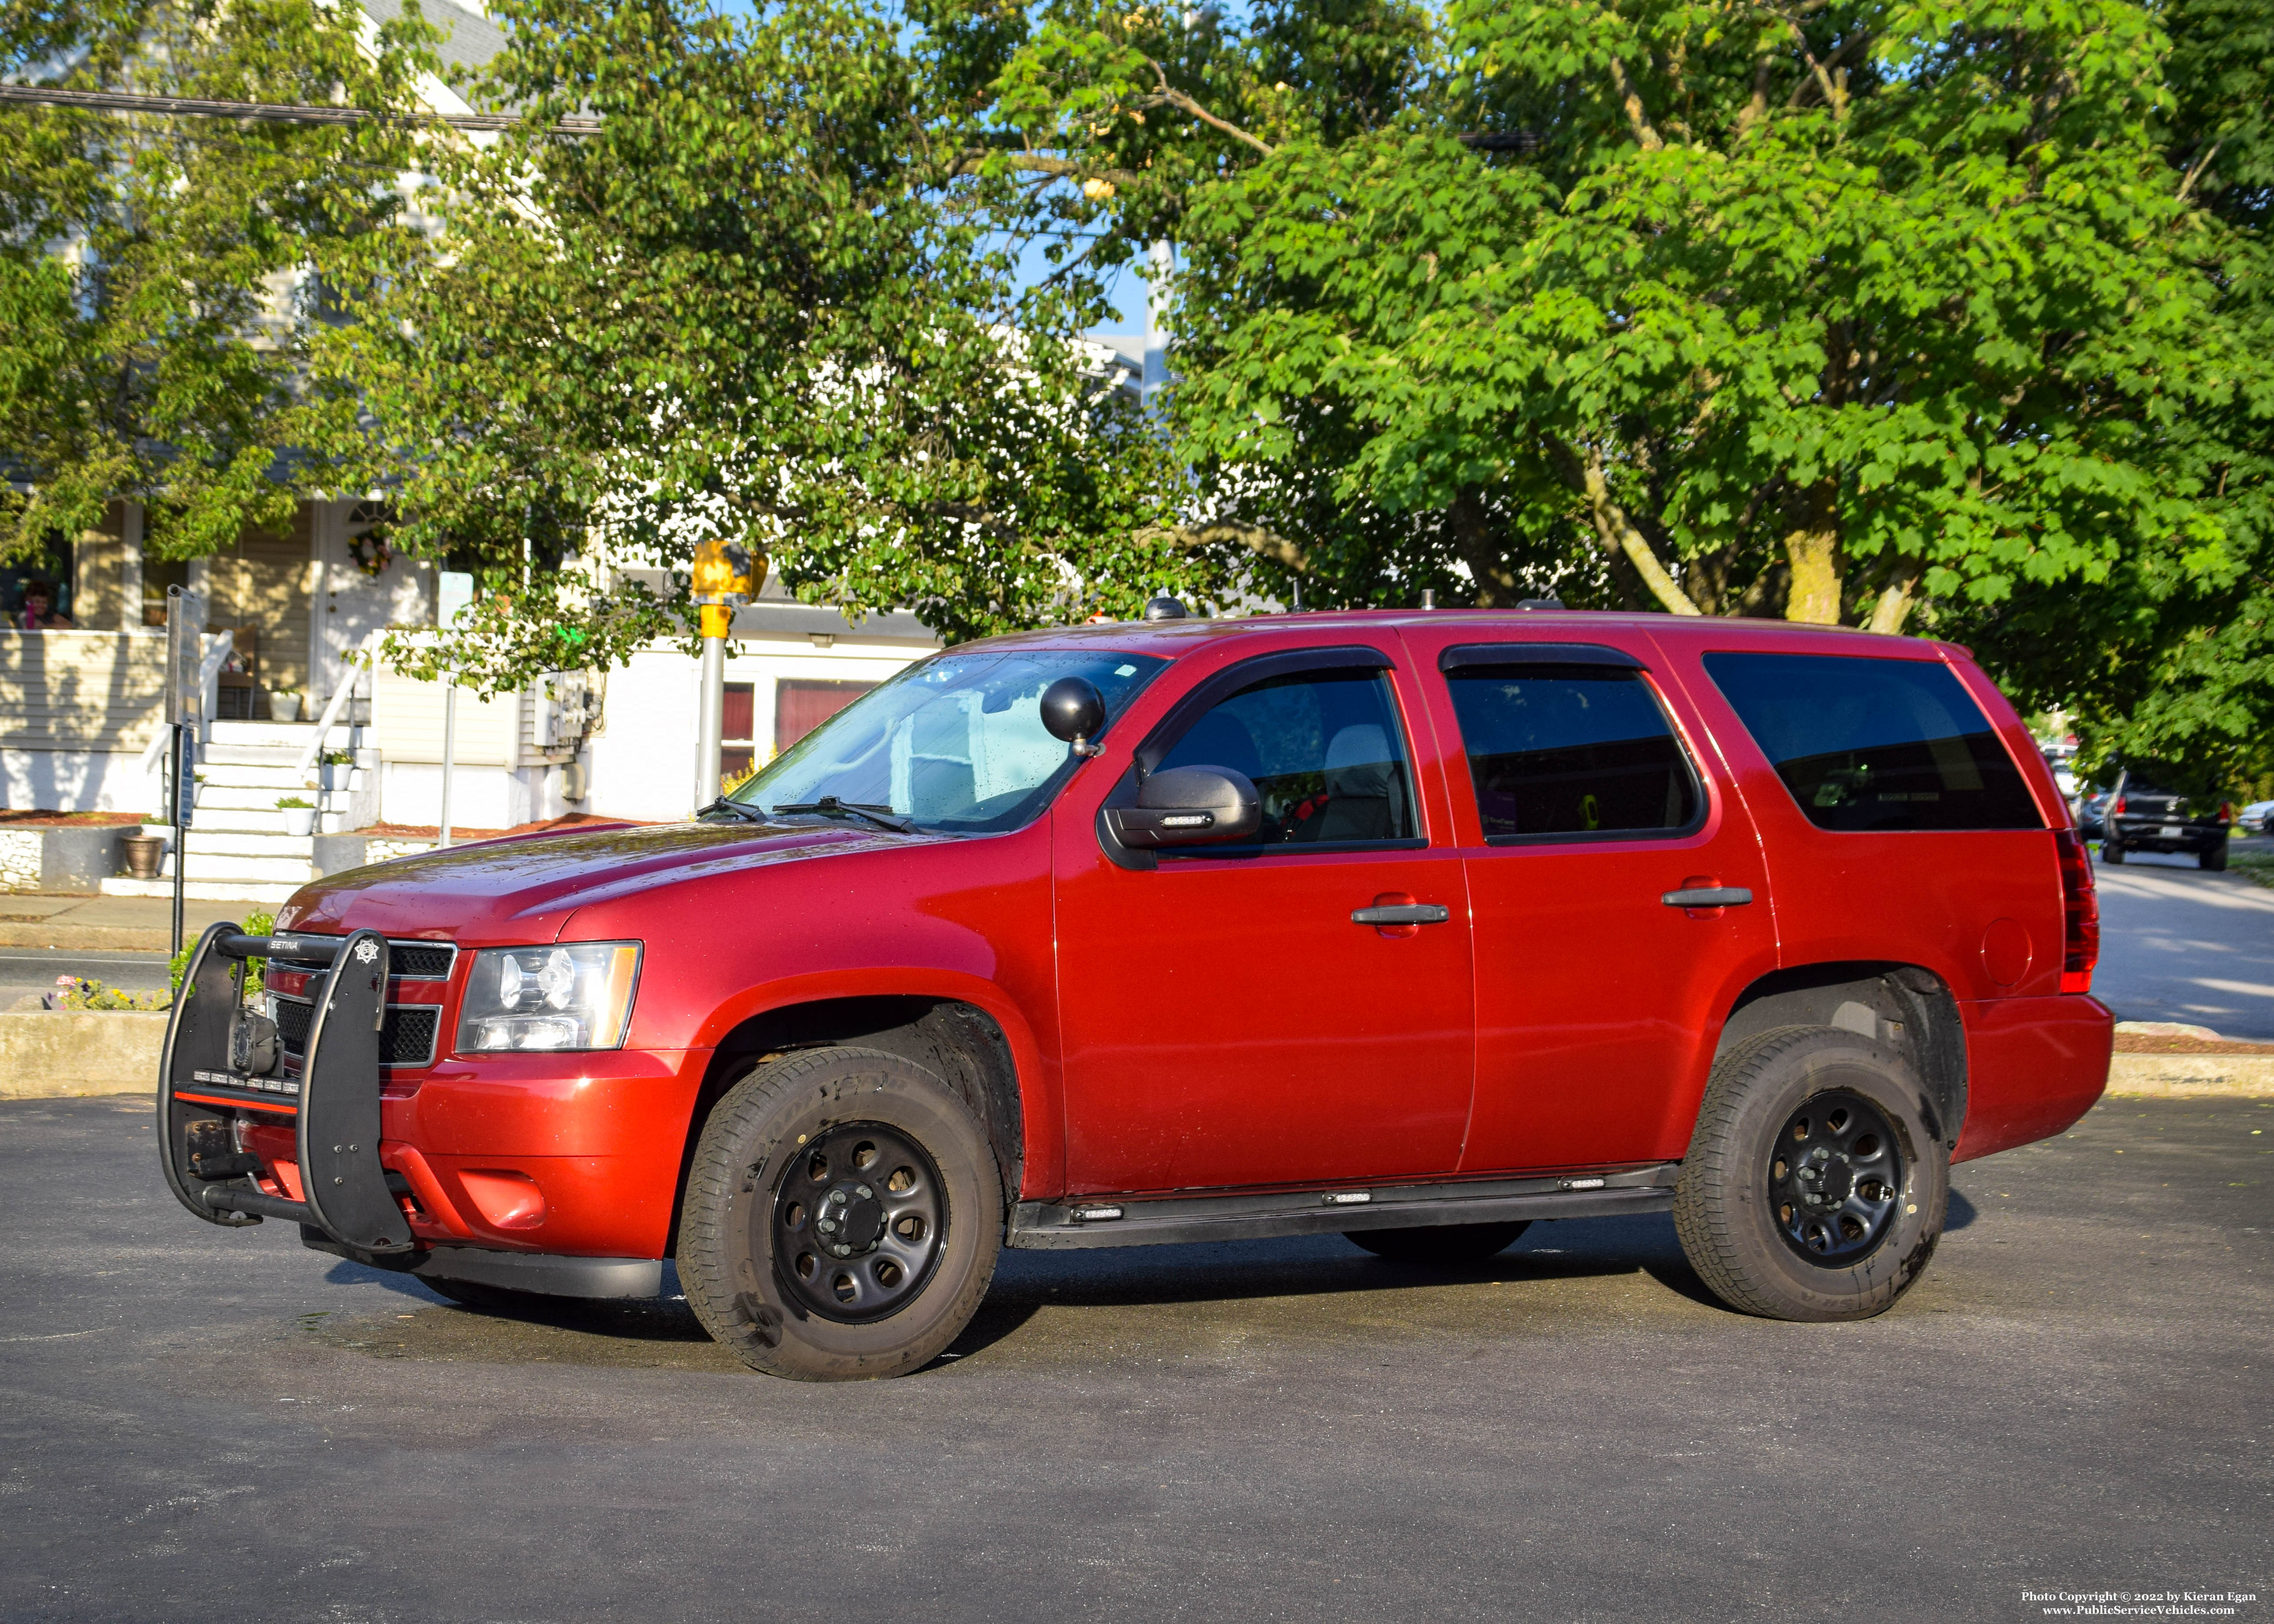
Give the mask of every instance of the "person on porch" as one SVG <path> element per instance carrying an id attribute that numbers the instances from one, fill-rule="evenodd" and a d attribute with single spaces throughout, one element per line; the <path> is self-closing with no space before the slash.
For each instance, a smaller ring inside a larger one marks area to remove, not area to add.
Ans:
<path id="1" fill-rule="evenodd" d="M 53 588 L 44 582 L 34 581 L 26 583 L 22 608 L 16 618 L 20 629 L 30 631 L 74 628 L 74 623 L 69 616 L 52 611 Z"/>

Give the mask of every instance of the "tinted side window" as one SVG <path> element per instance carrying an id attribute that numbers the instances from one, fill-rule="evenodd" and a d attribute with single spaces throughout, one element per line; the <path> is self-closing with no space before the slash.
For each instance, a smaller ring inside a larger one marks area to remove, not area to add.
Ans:
<path id="1" fill-rule="evenodd" d="M 1463 665 L 1447 673 L 1486 836 L 1493 839 L 1662 831 L 1688 828 L 1702 808 L 1696 777 L 1642 674 L 1619 666 L 1528 665 L 1501 666 Z"/>
<path id="2" fill-rule="evenodd" d="M 1239 692 L 1206 712 L 1171 748 L 1156 770 L 1198 765 L 1228 766 L 1254 780 L 1261 796 L 1264 820 L 1259 843 L 1341 846 L 1412 839 L 1417 832 L 1407 756 L 1386 677 L 1371 670 L 1348 669 L 1293 674 L 1266 680 Z"/>
<path id="3" fill-rule="evenodd" d="M 1717 653 L 1706 655 L 1704 664 L 1808 817 L 1820 828 L 1842 831 L 2038 829 L 2044 824 L 2024 780 L 1981 711 L 1954 674 L 1939 663 L 1836 656 Z"/>

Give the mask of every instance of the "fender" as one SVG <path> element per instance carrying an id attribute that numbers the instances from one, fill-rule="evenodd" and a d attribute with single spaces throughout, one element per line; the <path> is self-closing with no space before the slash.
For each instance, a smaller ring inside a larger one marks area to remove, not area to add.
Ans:
<path id="1" fill-rule="evenodd" d="M 715 1050 L 734 1029 L 756 1017 L 803 1004 L 866 996 L 912 996 L 963 1003 L 981 1011 L 996 1022 L 1009 1046 L 1020 1092 L 1025 1195 L 1031 1199 L 1062 1188 L 1065 1154 L 1063 1093 L 1056 1052 L 1055 1021 L 1044 1021 L 1050 1040 L 1046 1047 L 1023 1009 L 996 983 L 967 972 L 936 966 L 881 966 L 825 971 L 774 980 L 749 989 L 714 1008 L 693 1036 L 689 1047 Z"/>

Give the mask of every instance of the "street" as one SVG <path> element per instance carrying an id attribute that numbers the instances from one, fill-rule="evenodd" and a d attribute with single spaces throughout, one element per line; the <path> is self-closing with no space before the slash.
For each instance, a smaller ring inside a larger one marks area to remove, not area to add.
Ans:
<path id="1" fill-rule="evenodd" d="M 2208 1026 L 2225 1037 L 2274 1042 L 2274 892 L 2237 872 L 2202 872 L 2190 856 L 2133 853 L 2121 866 L 2095 865 L 2103 921 L 2103 949 L 2093 991 L 2124 1019 L 2184 1022 Z M 2238 851 L 2274 846 L 2263 838 L 2236 843 Z"/>
<path id="2" fill-rule="evenodd" d="M 2266 1589 L 2274 1540 L 2267 1357 L 2274 1341 L 2272 1105 L 2243 1101 L 2104 1102 L 2067 1137 L 1957 1169 L 1950 1230 L 1924 1282 L 1879 1320 L 1818 1327 L 1743 1319 L 1705 1298 L 1663 1218 L 1539 1225 L 1491 1267 L 1434 1276 L 1376 1261 L 1337 1237 L 1085 1253 L 1007 1253 L 981 1317 L 943 1361 L 899 1382 L 809 1387 L 745 1373 L 671 1306 L 591 1309 L 518 1321 L 443 1304 L 418 1285 L 303 1250 L 285 1225 L 225 1233 L 181 1213 L 157 1178 L 146 1103 L 128 1098 L 0 1103 L 11 1246 L 0 1268 L 0 1615 L 11 1619 L 546 1620 L 1382 1618 L 2022 1620 L 2023 1589 Z"/>

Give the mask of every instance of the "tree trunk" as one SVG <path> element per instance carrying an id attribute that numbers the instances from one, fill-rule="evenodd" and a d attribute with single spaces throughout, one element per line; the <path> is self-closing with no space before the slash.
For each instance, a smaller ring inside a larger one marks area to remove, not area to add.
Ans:
<path id="1" fill-rule="evenodd" d="M 1478 487 L 1467 486 L 1460 490 L 1446 514 L 1458 557 L 1470 571 L 1475 588 L 1474 606 L 1480 608 L 1512 608 L 1521 597 L 1516 576 L 1507 566 L 1502 551 L 1497 545 L 1482 492 Z"/>
<path id="2" fill-rule="evenodd" d="M 1785 617 L 1790 621 L 1838 626 L 1842 617 L 1841 540 L 1834 486 L 1827 480 L 1807 491 L 1784 540 L 1791 575 Z"/>

